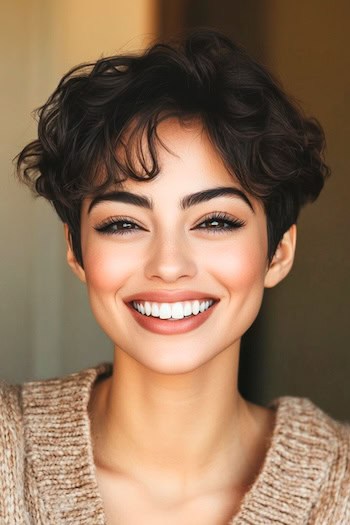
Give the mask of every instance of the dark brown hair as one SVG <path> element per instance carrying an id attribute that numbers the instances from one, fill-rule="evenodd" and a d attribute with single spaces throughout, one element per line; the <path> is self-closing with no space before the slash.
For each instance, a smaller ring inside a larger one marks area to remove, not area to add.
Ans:
<path id="1" fill-rule="evenodd" d="M 200 119 L 212 142 L 228 169 L 246 191 L 263 203 L 267 218 L 268 240 L 268 257 L 270 261 L 284 233 L 297 219 L 301 207 L 307 202 L 316 200 L 330 171 L 323 161 L 324 137 L 322 129 L 315 119 L 306 118 L 299 107 L 288 97 L 266 69 L 250 58 L 242 48 L 220 33 L 207 29 L 196 29 L 174 43 L 156 43 L 140 55 L 120 55 L 101 59 L 94 63 L 77 66 L 66 74 L 48 100 L 39 110 L 38 138 L 26 146 L 17 157 L 18 176 L 39 195 L 43 196 L 52 203 L 62 221 L 68 224 L 75 256 L 83 266 L 80 241 L 80 216 L 82 199 L 104 191 L 111 185 L 129 178 L 146 181 L 160 173 L 157 158 L 157 127 L 160 121 L 173 116 L 183 120 Z M 123 155 L 117 155 L 117 149 L 123 148 Z"/>

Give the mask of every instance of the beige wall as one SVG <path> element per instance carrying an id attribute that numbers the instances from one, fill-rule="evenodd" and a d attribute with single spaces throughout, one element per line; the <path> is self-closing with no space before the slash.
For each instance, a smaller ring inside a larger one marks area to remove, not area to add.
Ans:
<path id="1" fill-rule="evenodd" d="M 0 137 L 1 192 L 0 223 L 1 256 L 0 261 L 1 277 L 0 328 L 2 343 L 0 350 L 0 374 L 2 378 L 15 381 L 64 373 L 111 357 L 111 345 L 96 325 L 89 310 L 84 288 L 71 275 L 65 264 L 62 227 L 51 208 L 40 199 L 34 202 L 27 189 L 15 182 L 11 160 L 25 143 L 35 136 L 35 126 L 30 116 L 31 111 L 45 101 L 67 69 L 83 61 L 91 60 L 123 50 L 138 50 L 155 38 L 156 23 L 155 12 L 155 0 L 99 0 L 2 0 L 1 5 L 0 21 L 1 69 L 0 74 L 2 115 Z"/>
<path id="2" fill-rule="evenodd" d="M 264 316 L 264 398 L 268 399 L 282 393 L 288 393 L 309 396 L 336 416 L 350 419 L 350 350 L 348 330 L 350 303 L 350 283 L 349 208 L 350 186 L 349 171 L 350 101 L 350 39 L 349 35 L 350 5 L 347 0 L 294 2 L 283 0 L 267 0 L 265 15 L 265 57 L 272 70 L 276 72 L 288 90 L 300 100 L 307 112 L 317 117 L 324 126 L 327 139 L 327 159 L 331 166 L 333 174 L 318 202 L 305 209 L 300 218 L 296 263 L 291 276 L 279 287 L 269 292 L 266 298 Z"/>

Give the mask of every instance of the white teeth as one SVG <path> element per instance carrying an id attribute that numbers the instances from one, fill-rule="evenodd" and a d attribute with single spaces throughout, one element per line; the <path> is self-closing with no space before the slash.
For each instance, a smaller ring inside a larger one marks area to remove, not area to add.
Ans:
<path id="1" fill-rule="evenodd" d="M 157 303 L 152 303 L 151 315 L 154 317 L 159 317 L 159 307 Z"/>
<path id="2" fill-rule="evenodd" d="M 185 317 L 188 316 L 192 315 L 192 307 L 191 302 L 187 301 L 184 303 L 183 314 Z"/>
<path id="3" fill-rule="evenodd" d="M 146 301 L 144 304 L 145 310 L 145 314 L 148 316 L 150 316 L 152 311 L 151 303 L 150 303 Z"/>
<path id="4" fill-rule="evenodd" d="M 169 304 L 167 303 L 162 303 L 160 307 L 159 313 L 159 317 L 162 319 L 169 319 L 171 316 L 171 308 Z M 152 308 L 152 314 L 153 312 L 153 306 Z"/>
<path id="5" fill-rule="evenodd" d="M 197 315 L 205 311 L 213 304 L 213 300 L 202 301 L 194 300 L 195 301 L 190 301 L 171 303 L 152 303 L 147 301 L 143 302 L 133 302 L 133 307 L 140 313 L 147 316 L 158 317 L 161 319 L 175 319 L 179 320 L 192 315 Z"/>
<path id="6" fill-rule="evenodd" d="M 200 304 L 198 300 L 196 300 L 192 302 L 192 312 L 195 316 L 196 315 L 199 313 L 200 309 Z"/>
<path id="7" fill-rule="evenodd" d="M 184 309 L 185 311 L 185 307 L 182 305 L 183 304 L 179 302 L 177 303 L 172 304 L 171 309 L 171 317 L 174 319 L 181 319 L 185 316 Z M 191 311 L 190 310 L 190 314 L 187 315 L 191 315 Z"/>

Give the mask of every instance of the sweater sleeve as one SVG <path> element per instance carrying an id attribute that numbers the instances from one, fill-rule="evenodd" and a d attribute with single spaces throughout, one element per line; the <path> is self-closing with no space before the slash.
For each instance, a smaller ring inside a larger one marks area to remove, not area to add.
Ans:
<path id="1" fill-rule="evenodd" d="M 24 524 L 28 523 L 23 506 L 24 502 L 24 453 L 22 415 L 20 397 L 22 387 L 10 385 L 2 382 L 0 384 L 0 523 L 5 525 L 8 524 Z"/>

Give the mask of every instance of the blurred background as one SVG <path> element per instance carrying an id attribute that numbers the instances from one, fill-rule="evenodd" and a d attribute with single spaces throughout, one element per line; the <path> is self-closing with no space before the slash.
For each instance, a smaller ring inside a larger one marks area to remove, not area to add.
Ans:
<path id="1" fill-rule="evenodd" d="M 286 0 L 104 0 L 2 0 L 0 6 L 1 80 L 0 87 L 1 117 L 0 158 L 1 168 L 0 249 L 0 313 L 0 378 L 15 382 L 61 375 L 113 358 L 112 344 L 101 332 L 90 312 L 85 289 L 71 273 L 66 264 L 62 225 L 48 204 L 41 199 L 34 199 L 26 188 L 15 181 L 12 160 L 22 147 L 37 134 L 31 112 L 45 101 L 65 72 L 76 64 L 120 52 L 140 50 L 159 37 L 166 38 L 186 28 L 204 25 L 220 29 L 244 46 L 279 78 L 286 89 L 300 102 L 307 114 L 316 116 L 324 126 L 327 138 L 327 158 L 334 174 L 317 202 L 303 211 L 299 222 L 298 245 L 294 269 L 288 278 L 275 289 L 267 290 L 261 313 L 244 340 L 241 362 L 240 388 L 249 399 L 263 404 L 280 395 L 307 396 L 335 417 L 350 420 L 350 346 L 349 342 L 350 250 L 350 189 L 348 143 L 350 135 L 350 41 L 349 37 L 350 3 L 346 0 L 310 0 L 303 2 Z"/>

